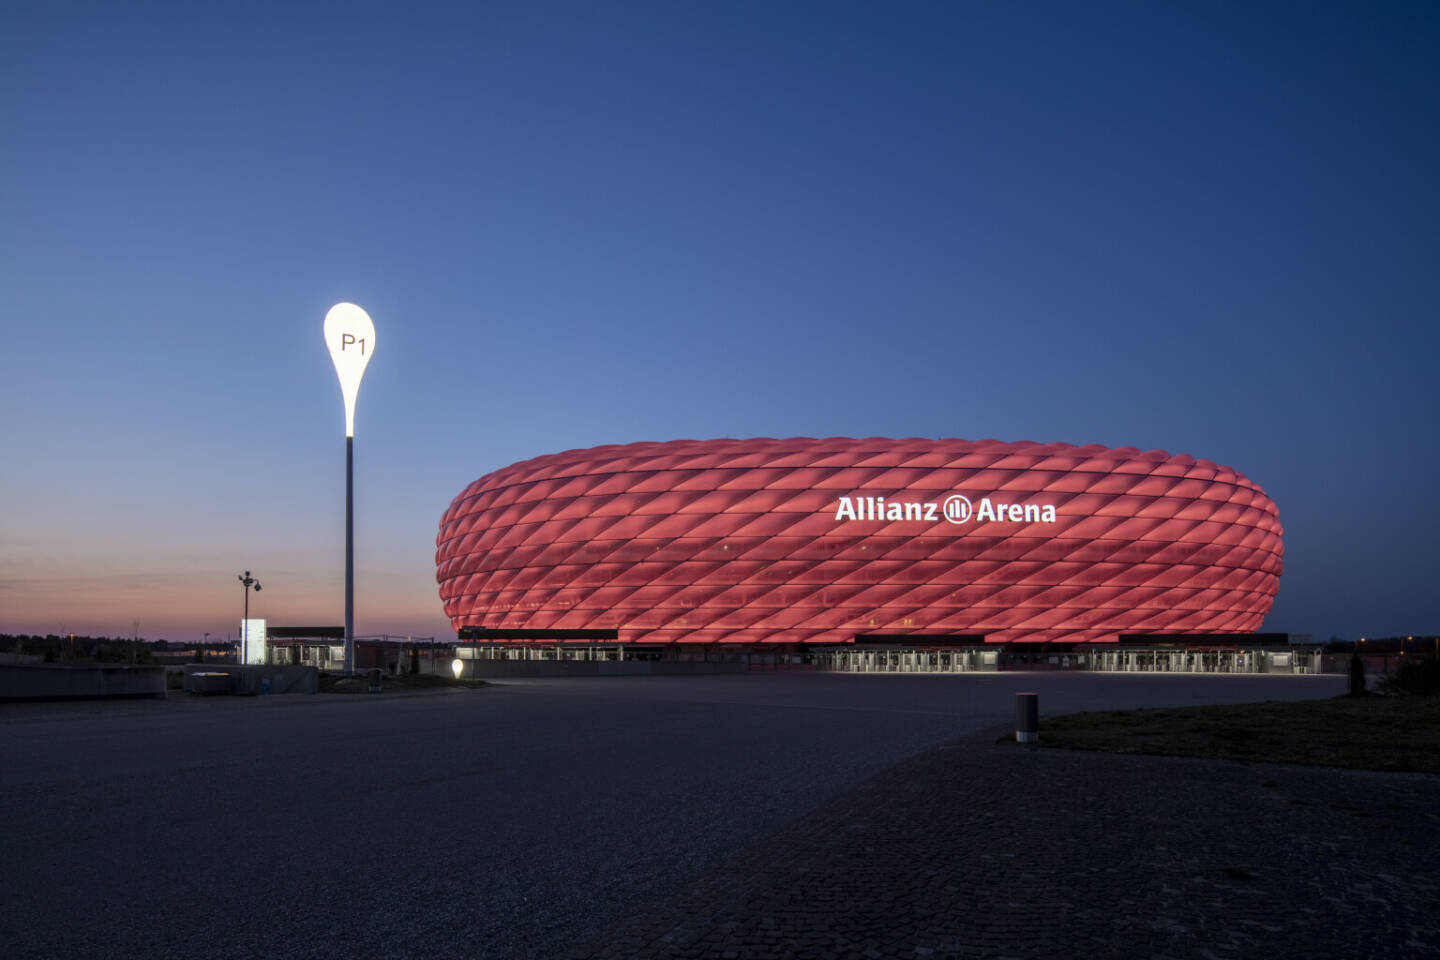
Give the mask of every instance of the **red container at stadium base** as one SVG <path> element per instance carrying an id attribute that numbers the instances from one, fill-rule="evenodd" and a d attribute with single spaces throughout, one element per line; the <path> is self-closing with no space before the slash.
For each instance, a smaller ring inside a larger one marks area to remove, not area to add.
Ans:
<path id="1" fill-rule="evenodd" d="M 457 496 L 441 519 L 436 553 L 439 593 L 453 625 L 495 629 L 616 630 L 622 643 L 845 643 L 859 634 L 985 635 L 988 642 L 1105 642 L 1122 633 L 1253 633 L 1273 604 L 1282 568 L 1282 530 L 1275 505 L 1260 487 L 1232 468 L 1163 451 L 998 441 L 792 438 L 641 443 L 569 451 L 524 461 L 480 477 Z"/>

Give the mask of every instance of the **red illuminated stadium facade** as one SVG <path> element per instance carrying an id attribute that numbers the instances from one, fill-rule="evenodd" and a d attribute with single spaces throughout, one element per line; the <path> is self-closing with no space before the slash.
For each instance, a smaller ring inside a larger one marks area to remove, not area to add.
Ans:
<path id="1" fill-rule="evenodd" d="M 469 485 L 442 516 L 437 541 L 437 579 L 446 614 L 457 630 L 480 628 L 506 640 L 603 632 L 622 644 L 847 644 L 873 637 L 914 640 L 983 636 L 985 643 L 1086 643 L 1115 641 L 1120 634 L 1226 634 L 1255 632 L 1273 603 L 1282 569 L 1282 530 L 1275 505 L 1257 485 L 1231 468 L 1163 451 L 998 441 L 795 438 L 664 442 L 607 446 L 543 456 L 494 471 Z"/>

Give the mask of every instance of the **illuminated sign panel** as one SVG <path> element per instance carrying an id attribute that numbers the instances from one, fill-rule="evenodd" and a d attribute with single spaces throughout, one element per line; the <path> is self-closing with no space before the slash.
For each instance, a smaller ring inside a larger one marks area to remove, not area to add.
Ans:
<path id="1" fill-rule="evenodd" d="M 244 664 L 264 664 L 266 660 L 266 645 L 267 633 L 266 620 L 253 618 L 248 620 L 242 619 L 240 623 L 240 662 Z"/>
<path id="2" fill-rule="evenodd" d="M 984 634 L 991 642 L 1114 641 L 1120 632 L 1250 632 L 1259 628 L 1277 593 L 1284 547 L 1276 506 L 1260 487 L 1233 469 L 1188 456 L 1131 448 L 966 440 L 796 438 L 638 443 L 568 451 L 513 464 L 477 479 L 458 495 L 440 520 L 436 556 L 440 598 L 453 626 L 500 630 L 616 630 L 623 643 L 848 643 L 858 634 Z"/>

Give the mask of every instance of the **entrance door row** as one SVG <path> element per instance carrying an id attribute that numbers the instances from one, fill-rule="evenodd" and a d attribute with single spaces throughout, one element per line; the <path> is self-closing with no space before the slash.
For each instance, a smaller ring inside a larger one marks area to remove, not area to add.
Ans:
<path id="1" fill-rule="evenodd" d="M 1090 661 L 1084 665 L 1090 670 L 1108 672 L 1258 673 L 1319 673 L 1318 655 L 1302 651 L 1249 650 L 1244 649 L 1218 650 L 1171 650 L 1117 649 L 1100 651 L 1090 651 L 1084 655 Z"/>
<path id="2" fill-rule="evenodd" d="M 1041 658 L 1045 662 L 1029 667 L 1027 661 L 1007 664 L 1012 669 L 1074 669 L 1105 672 L 1247 673 L 1319 673 L 1318 655 L 1300 651 L 1249 650 L 1243 649 L 1197 650 L 1131 649 L 1092 650 Z M 1003 669 L 998 651 L 981 649 L 961 650 L 842 650 L 815 652 L 813 661 L 815 670 L 860 673 L 954 673 Z"/>
<path id="3" fill-rule="evenodd" d="M 997 669 L 997 651 L 948 650 L 944 651 L 916 650 L 838 650 L 815 654 L 814 662 L 817 670 L 843 672 L 940 673 L 953 673 Z"/>

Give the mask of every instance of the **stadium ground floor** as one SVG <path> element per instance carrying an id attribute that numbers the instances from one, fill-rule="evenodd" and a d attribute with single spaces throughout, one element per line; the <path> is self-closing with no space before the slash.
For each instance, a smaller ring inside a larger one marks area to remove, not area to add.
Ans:
<path id="1" fill-rule="evenodd" d="M 1207 639 L 1198 643 L 1168 642 L 1063 645 L 1055 644 L 933 644 L 859 642 L 841 645 L 774 644 L 770 645 L 653 645 L 586 640 L 556 640 L 520 642 L 459 641 L 455 645 L 455 658 L 474 663 L 466 668 L 482 675 L 486 664 L 507 663 L 636 664 L 647 663 L 699 673 L 711 664 L 718 672 L 784 670 L 850 673 L 953 673 L 1025 670 L 1070 670 L 1099 672 L 1229 674 L 1321 674 L 1343 670 L 1321 654 L 1319 645 L 1269 641 L 1247 644 L 1242 637 L 1223 644 Z"/>
<path id="2" fill-rule="evenodd" d="M 615 631 L 477 630 L 465 628 L 455 642 L 431 637 L 371 636 L 355 637 L 356 668 L 399 672 L 450 673 L 457 658 L 468 675 L 562 672 L 593 672 L 618 673 L 683 673 L 781 671 L 938 674 L 1027 670 L 1067 670 L 1113 673 L 1271 674 L 1344 673 L 1343 658 L 1324 654 L 1311 638 L 1279 633 L 1249 634 L 1121 634 L 1114 643 L 986 643 L 983 634 L 936 636 L 858 633 L 851 644 L 766 643 L 762 644 L 621 642 Z M 343 627 L 271 628 L 267 637 L 267 662 L 314 665 L 322 670 L 344 670 Z"/>

